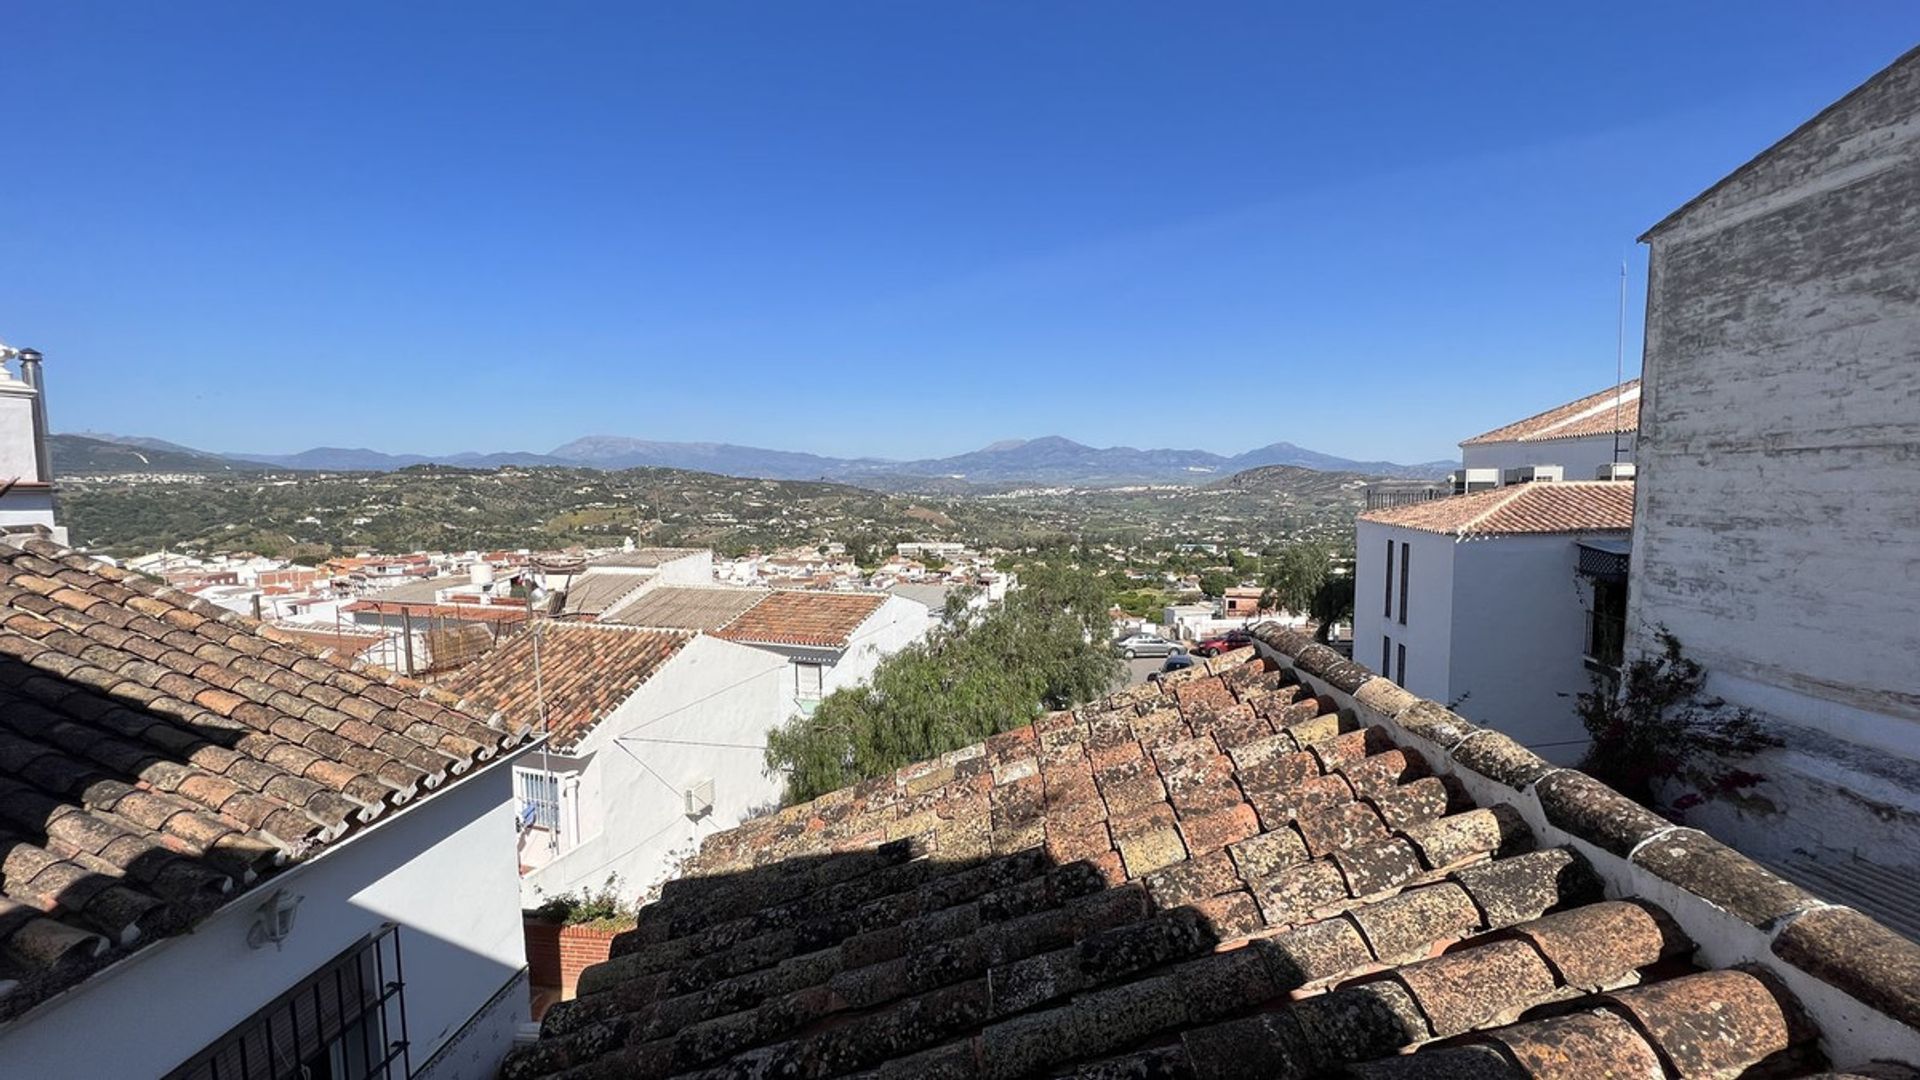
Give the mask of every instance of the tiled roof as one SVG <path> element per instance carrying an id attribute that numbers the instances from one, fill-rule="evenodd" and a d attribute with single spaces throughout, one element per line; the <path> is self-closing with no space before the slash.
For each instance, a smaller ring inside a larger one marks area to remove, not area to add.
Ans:
<path id="1" fill-rule="evenodd" d="M 1599 392 L 1463 441 L 1462 446 L 1503 442 L 1528 442 L 1638 431 L 1640 380 L 1636 378 Z"/>
<path id="2" fill-rule="evenodd" d="M 539 702 L 544 694 L 547 727 L 554 750 L 570 750 L 598 723 L 627 699 L 687 643 L 689 634 L 646 631 L 588 623 L 543 622 L 506 640 L 497 649 L 438 684 L 475 711 L 497 711 L 511 723 L 542 730 Z M 538 636 L 539 664 L 537 678 L 535 664 L 536 632 Z"/>
<path id="3" fill-rule="evenodd" d="M 880 593 L 844 593 L 803 590 L 779 590 L 768 594 L 764 599 L 717 632 L 716 636 L 747 643 L 838 648 L 846 646 L 856 629 L 881 606 L 887 597 Z"/>
<path id="4" fill-rule="evenodd" d="M 591 558 L 588 562 L 588 566 L 647 569 L 657 568 L 667 562 L 704 553 L 706 549 L 692 548 L 651 547 L 611 553 Z"/>
<path id="5" fill-rule="evenodd" d="M 563 610 L 566 614 L 598 616 L 647 583 L 649 577 L 625 573 L 588 573 L 573 580 L 566 586 Z"/>
<path id="6" fill-rule="evenodd" d="M 342 608 L 346 613 L 371 612 L 397 616 L 406 615 L 423 621 L 433 619 L 470 622 L 509 623 L 525 621 L 530 617 L 526 607 L 516 604 L 425 604 L 409 602 L 396 603 L 377 600 L 357 600 Z"/>
<path id="7" fill-rule="evenodd" d="M 1358 520 L 1468 538 L 1507 535 L 1575 533 L 1632 529 L 1634 484 L 1628 481 L 1573 481 L 1517 484 L 1485 491 L 1407 504 L 1361 513 Z"/>
<path id="8" fill-rule="evenodd" d="M 1675 829 L 1581 774 L 1553 768 L 1510 741 L 1392 687 L 1319 646 L 1303 646 L 1329 678 L 1315 682 L 1239 651 L 1076 713 L 1058 713 L 973 746 L 710 837 L 690 866 L 579 981 L 579 997 L 548 1012 L 539 1042 L 508 1057 L 504 1080 L 652 1077 L 1305 1077 L 1337 1074 L 1384 1078 L 1669 1076 L 1810 1075 L 1825 1067 L 1820 1039 L 1841 1054 L 1896 1045 L 1920 1014 L 1920 951 L 1845 909 L 1825 906 L 1691 830 Z M 1784 963 L 1735 967 L 1695 946 L 1681 920 L 1696 928 L 1722 917 L 1749 931 L 1785 919 L 1781 942 L 1806 923 L 1843 989 L 1878 1005 L 1876 1041 L 1817 1027 L 1787 984 L 1809 970 L 1775 945 Z M 1606 886 L 1627 856 L 1685 912 Z M 1398 712 L 1362 727 L 1355 696 L 1333 681 Z M 1500 782 L 1520 774 L 1545 818 Z"/>
<path id="9" fill-rule="evenodd" d="M 606 611 L 599 621 L 663 629 L 717 631 L 770 595 L 763 589 L 711 586 L 656 586 Z"/>
<path id="10" fill-rule="evenodd" d="M 284 639 L 288 635 L 306 645 L 321 650 L 338 650 L 349 655 L 357 655 L 372 646 L 387 640 L 387 634 L 376 630 L 355 629 L 351 624 L 340 626 L 279 622 L 274 624 L 276 634 Z"/>
<path id="11" fill-rule="evenodd" d="M 304 635 L 261 624 L 44 540 L 0 542 L 0 1019 L 11 1015 L 147 941 L 180 932 L 254 882 L 447 783 L 526 737 L 524 728 L 499 729 L 454 708 L 429 688 L 306 646 Z"/>

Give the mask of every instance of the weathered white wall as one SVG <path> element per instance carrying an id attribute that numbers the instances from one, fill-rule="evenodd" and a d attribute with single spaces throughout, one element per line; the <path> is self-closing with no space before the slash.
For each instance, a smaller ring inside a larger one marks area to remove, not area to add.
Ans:
<path id="1" fill-rule="evenodd" d="M 526 963 L 516 878 L 510 763 L 503 760 L 282 874 L 183 935 L 154 944 L 0 1029 L 0 1076 L 52 1080 L 158 1076 L 183 1062 L 387 920 L 399 923 L 412 1063 L 421 1067 L 491 1001 L 484 1024 L 464 1033 L 456 1062 L 484 1061 L 482 1071 L 435 1070 L 441 1076 L 486 1076 L 506 1052 L 514 1027 L 529 1017 L 525 995 L 494 996 L 523 973 Z M 277 887 L 303 897 L 292 933 L 281 948 L 250 949 L 245 940 L 256 910 Z"/>
<path id="2" fill-rule="evenodd" d="M 824 678 L 826 692 L 865 683 L 885 658 L 924 638 L 938 621 L 937 616 L 923 605 L 903 597 L 889 595 L 881 605 L 850 637 L 849 644 Z"/>
<path id="3" fill-rule="evenodd" d="M 1920 103 L 1920 71 L 1911 63 L 1876 82 L 1650 236 L 1651 256 L 1629 646 L 1650 649 L 1654 628 L 1665 625 L 1709 672 L 1709 690 L 1735 702 L 1903 757 L 1920 758 L 1920 446 Z"/>
<path id="4" fill-rule="evenodd" d="M 602 885 L 610 874 L 618 874 L 623 893 L 644 891 L 673 869 L 676 855 L 693 850 L 705 836 L 740 824 L 749 811 L 779 801 L 782 778 L 766 775 L 763 752 L 767 731 L 787 716 L 778 708 L 790 677 L 786 658 L 702 634 L 691 641 L 585 738 L 577 752 L 592 759 L 582 773 L 581 796 L 596 805 L 601 828 L 521 880 L 523 901 L 533 907 L 544 897 Z M 697 820 L 686 817 L 683 791 L 705 777 L 714 779 L 714 811 Z"/>
<path id="5" fill-rule="evenodd" d="M 1354 659 L 1370 668 L 1380 669 L 1382 636 L 1407 645 L 1406 689 L 1442 702 L 1451 700 L 1452 654 L 1458 646 L 1453 640 L 1455 592 L 1455 540 L 1449 535 L 1361 521 L 1356 523 L 1356 575 Z M 1399 624 L 1400 542 L 1409 544 L 1411 566 L 1408 578 L 1407 624 Z M 1390 536 L 1395 543 L 1392 616 L 1383 616 L 1385 595 L 1386 541 Z M 1391 678 L 1397 675 L 1397 666 L 1381 673 Z"/>
<path id="6" fill-rule="evenodd" d="M 663 563 L 654 575 L 654 585 L 710 585 L 714 583 L 713 552 L 708 549 L 691 555 Z"/>
<path id="7" fill-rule="evenodd" d="M 1591 678 L 1583 662 L 1590 593 L 1578 575 L 1576 535 L 1522 535 L 1467 541 L 1456 546 L 1451 690 L 1456 711 L 1482 725 L 1499 730 L 1556 764 L 1576 765 L 1590 741 L 1574 710 L 1574 695 L 1591 689 Z M 1616 532 L 1584 534 L 1588 537 L 1623 538 Z"/>
<path id="8" fill-rule="evenodd" d="M 1615 461 L 1613 435 L 1535 441 L 1466 445 L 1461 446 L 1464 468 L 1510 468 L 1533 465 L 1559 465 L 1565 470 L 1564 480 L 1594 480 L 1600 467 Z M 1635 437 L 1631 432 L 1620 435 L 1621 462 L 1632 463 Z M 1631 415 L 1639 406 L 1637 401 L 1623 403 L 1623 415 Z"/>

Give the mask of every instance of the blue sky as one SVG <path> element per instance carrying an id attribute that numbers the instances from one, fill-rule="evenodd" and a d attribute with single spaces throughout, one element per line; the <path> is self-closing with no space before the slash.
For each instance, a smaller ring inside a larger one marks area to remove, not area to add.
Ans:
<path id="1" fill-rule="evenodd" d="M 6 98 L 0 115 L 0 339 L 46 352 L 54 427 L 158 436 L 210 448 L 285 451 L 323 443 L 427 452 L 548 448 L 585 433 L 744 443 L 846 455 L 935 456 L 1021 435 L 1235 452 L 1281 439 L 1358 458 L 1451 457 L 1458 439 L 1608 384 L 1613 370 L 1619 264 L 1631 263 L 1628 369 L 1637 369 L 1643 229 L 1920 41 L 1920 6 L 1911 3 L 1261 4 L 41 4 L 4 0 Z"/>

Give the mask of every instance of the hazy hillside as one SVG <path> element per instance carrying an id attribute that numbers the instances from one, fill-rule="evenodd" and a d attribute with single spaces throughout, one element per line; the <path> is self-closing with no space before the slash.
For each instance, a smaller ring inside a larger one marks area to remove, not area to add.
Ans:
<path id="1" fill-rule="evenodd" d="M 137 442 L 106 439 L 81 435 L 56 433 L 48 436 L 48 449 L 55 477 L 131 473 L 244 473 L 261 471 L 262 466 L 152 440 Z"/>

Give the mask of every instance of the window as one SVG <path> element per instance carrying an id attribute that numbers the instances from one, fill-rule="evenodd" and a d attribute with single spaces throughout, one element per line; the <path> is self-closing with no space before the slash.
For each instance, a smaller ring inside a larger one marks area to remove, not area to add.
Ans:
<path id="1" fill-rule="evenodd" d="M 320 968 L 168 1075 L 166 1080 L 405 1080 L 411 1071 L 398 926 L 387 924 Z"/>
<path id="2" fill-rule="evenodd" d="M 1395 543 L 1389 538 L 1386 542 L 1385 604 L 1383 617 L 1390 619 L 1393 617 L 1393 593 L 1394 553 Z"/>
<path id="3" fill-rule="evenodd" d="M 1391 671 L 1392 643 L 1390 638 L 1383 636 L 1382 657 L 1379 673 L 1385 677 Z"/>
<path id="4" fill-rule="evenodd" d="M 540 770 L 516 768 L 514 772 L 518 817 L 521 828 L 537 827 L 557 832 L 559 821 L 559 778 L 556 774 Z"/>
<path id="5" fill-rule="evenodd" d="M 1588 615 L 1586 658 L 1590 665 L 1616 670 L 1622 666 L 1626 620 L 1627 587 L 1625 581 L 1597 581 L 1593 582 L 1592 607 Z"/>
<path id="6" fill-rule="evenodd" d="M 795 681 L 794 694 L 796 701 L 803 703 L 816 703 L 823 697 L 823 676 L 826 665 L 818 662 L 795 660 L 793 666 Z"/>
<path id="7" fill-rule="evenodd" d="M 1410 545 L 1404 542 L 1400 546 L 1400 592 L 1398 621 L 1401 625 L 1405 625 L 1407 621 L 1410 554 Z"/>
<path id="8" fill-rule="evenodd" d="M 1404 688 L 1406 681 L 1406 650 L 1404 642 L 1397 646 L 1397 673 L 1394 681 Z"/>

